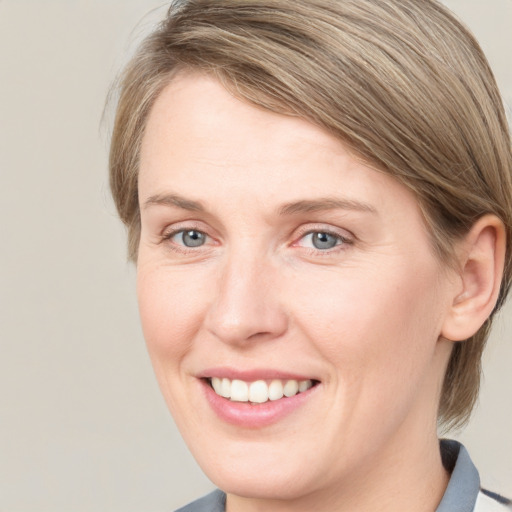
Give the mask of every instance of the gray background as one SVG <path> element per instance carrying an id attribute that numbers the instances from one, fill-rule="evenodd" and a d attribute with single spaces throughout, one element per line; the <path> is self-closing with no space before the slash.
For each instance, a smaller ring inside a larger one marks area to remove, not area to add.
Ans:
<path id="1" fill-rule="evenodd" d="M 117 220 L 107 187 L 106 160 L 111 115 L 101 124 L 103 105 L 109 85 L 139 40 L 165 12 L 161 2 L 134 0 L 0 0 L 0 333 L 0 511 L 123 512 L 171 510 L 212 487 L 187 452 L 159 394 L 145 350 L 137 316 L 134 288 L 134 269 L 125 260 L 124 231 Z M 512 309 L 510 304 L 499 319 L 485 359 L 485 380 L 480 405 L 469 427 L 459 437 L 465 442 L 480 469 L 485 485 L 512 497 Z M 508 104 L 512 106 L 512 0 L 451 0 L 447 2 L 476 33 L 490 59 Z"/>

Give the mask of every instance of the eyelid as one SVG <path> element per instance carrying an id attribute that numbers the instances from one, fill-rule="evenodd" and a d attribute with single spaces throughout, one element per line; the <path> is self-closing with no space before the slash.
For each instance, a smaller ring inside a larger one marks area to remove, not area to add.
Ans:
<path id="1" fill-rule="evenodd" d="M 176 234 L 182 231 L 196 231 L 200 232 L 204 234 L 210 238 L 214 238 L 208 233 L 207 227 L 202 223 L 195 221 L 182 221 L 167 225 L 163 228 L 159 234 L 160 237 L 165 240 L 170 238 Z"/>
<path id="2" fill-rule="evenodd" d="M 193 221 L 182 221 L 174 224 L 168 225 L 162 230 L 159 236 L 159 243 L 166 243 L 173 251 L 186 253 L 193 252 L 197 253 L 200 249 L 204 250 L 211 246 L 213 241 L 215 246 L 219 242 L 209 233 L 210 229 L 201 222 Z M 303 247 L 301 248 L 316 254 L 327 255 L 342 250 L 348 245 L 353 245 L 356 239 L 352 233 L 345 229 L 334 226 L 330 224 L 316 223 L 309 223 L 299 227 L 293 236 L 293 240 L 289 246 L 300 247 L 299 242 L 308 235 L 315 233 L 326 233 L 339 239 L 341 243 L 338 243 L 333 247 L 329 249 L 322 249 Z M 190 247 L 172 242 L 171 239 L 177 234 L 186 231 L 197 231 L 205 235 L 206 239 L 205 244 L 195 247 Z"/>
<path id="3" fill-rule="evenodd" d="M 294 237 L 294 241 L 291 245 L 314 257 L 331 257 L 345 250 L 355 242 L 355 236 L 351 233 L 344 229 L 338 228 L 331 225 L 320 224 L 314 225 L 309 224 L 300 227 Z M 339 240 L 334 247 L 326 249 L 320 249 L 313 247 L 302 246 L 300 243 L 305 237 L 315 233 L 324 233 L 335 237 Z"/>
<path id="4" fill-rule="evenodd" d="M 164 244 L 170 250 L 176 253 L 187 254 L 196 254 L 207 249 L 212 245 L 212 241 L 215 242 L 215 238 L 205 229 L 204 224 L 194 221 L 184 221 L 169 225 L 168 225 L 162 230 L 159 236 L 158 244 Z M 187 247 L 186 245 L 178 244 L 171 239 L 178 234 L 186 231 L 196 231 L 202 233 L 205 237 L 205 244 L 194 247 Z"/>
<path id="5" fill-rule="evenodd" d="M 355 236 L 350 232 L 345 229 L 335 227 L 331 225 L 321 224 L 307 224 L 299 228 L 294 236 L 295 242 L 307 235 L 313 233 L 326 233 L 340 238 L 347 242 L 351 242 L 355 241 Z"/>

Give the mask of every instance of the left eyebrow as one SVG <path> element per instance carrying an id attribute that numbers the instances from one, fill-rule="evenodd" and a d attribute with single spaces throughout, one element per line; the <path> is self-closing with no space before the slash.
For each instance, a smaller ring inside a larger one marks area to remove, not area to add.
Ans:
<path id="1" fill-rule="evenodd" d="M 326 197 L 313 200 L 303 200 L 287 203 L 281 206 L 278 210 L 278 215 L 292 215 L 302 213 L 308 213 L 336 209 L 351 210 L 378 215 L 377 211 L 372 205 L 362 202 L 350 199 Z"/>

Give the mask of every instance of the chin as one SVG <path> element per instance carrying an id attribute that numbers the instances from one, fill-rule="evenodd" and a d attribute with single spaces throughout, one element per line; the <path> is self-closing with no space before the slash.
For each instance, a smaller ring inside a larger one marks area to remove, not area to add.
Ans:
<path id="1" fill-rule="evenodd" d="M 248 498 L 259 499 L 293 500 L 314 492 L 325 485 L 327 468 L 316 467 L 315 460 L 307 450 L 298 451 L 296 447 L 301 445 L 299 438 L 292 442 L 270 442 L 265 445 L 263 441 L 258 442 L 238 441 L 232 440 L 215 443 L 215 448 L 208 449 L 203 446 L 197 446 L 197 437 L 192 452 L 203 471 L 214 484 L 226 493 Z"/>
<path id="2" fill-rule="evenodd" d="M 290 471 L 285 468 L 275 467 L 271 469 L 264 471 L 248 468 L 240 470 L 237 468 L 216 468 L 215 475 L 206 473 L 215 485 L 226 493 L 247 498 L 273 500 L 293 500 L 301 497 L 313 491 L 311 482 L 306 481 L 304 467 L 296 467 Z"/>

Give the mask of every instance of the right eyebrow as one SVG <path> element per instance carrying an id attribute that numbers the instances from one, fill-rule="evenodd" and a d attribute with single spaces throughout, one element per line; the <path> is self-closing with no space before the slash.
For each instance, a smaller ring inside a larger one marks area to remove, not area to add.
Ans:
<path id="1" fill-rule="evenodd" d="M 143 205 L 143 209 L 146 209 L 151 206 L 156 205 L 172 206 L 180 208 L 186 210 L 191 211 L 195 211 L 204 212 L 205 210 L 204 206 L 200 202 L 188 199 L 176 194 L 157 194 L 150 197 L 145 201 Z"/>

